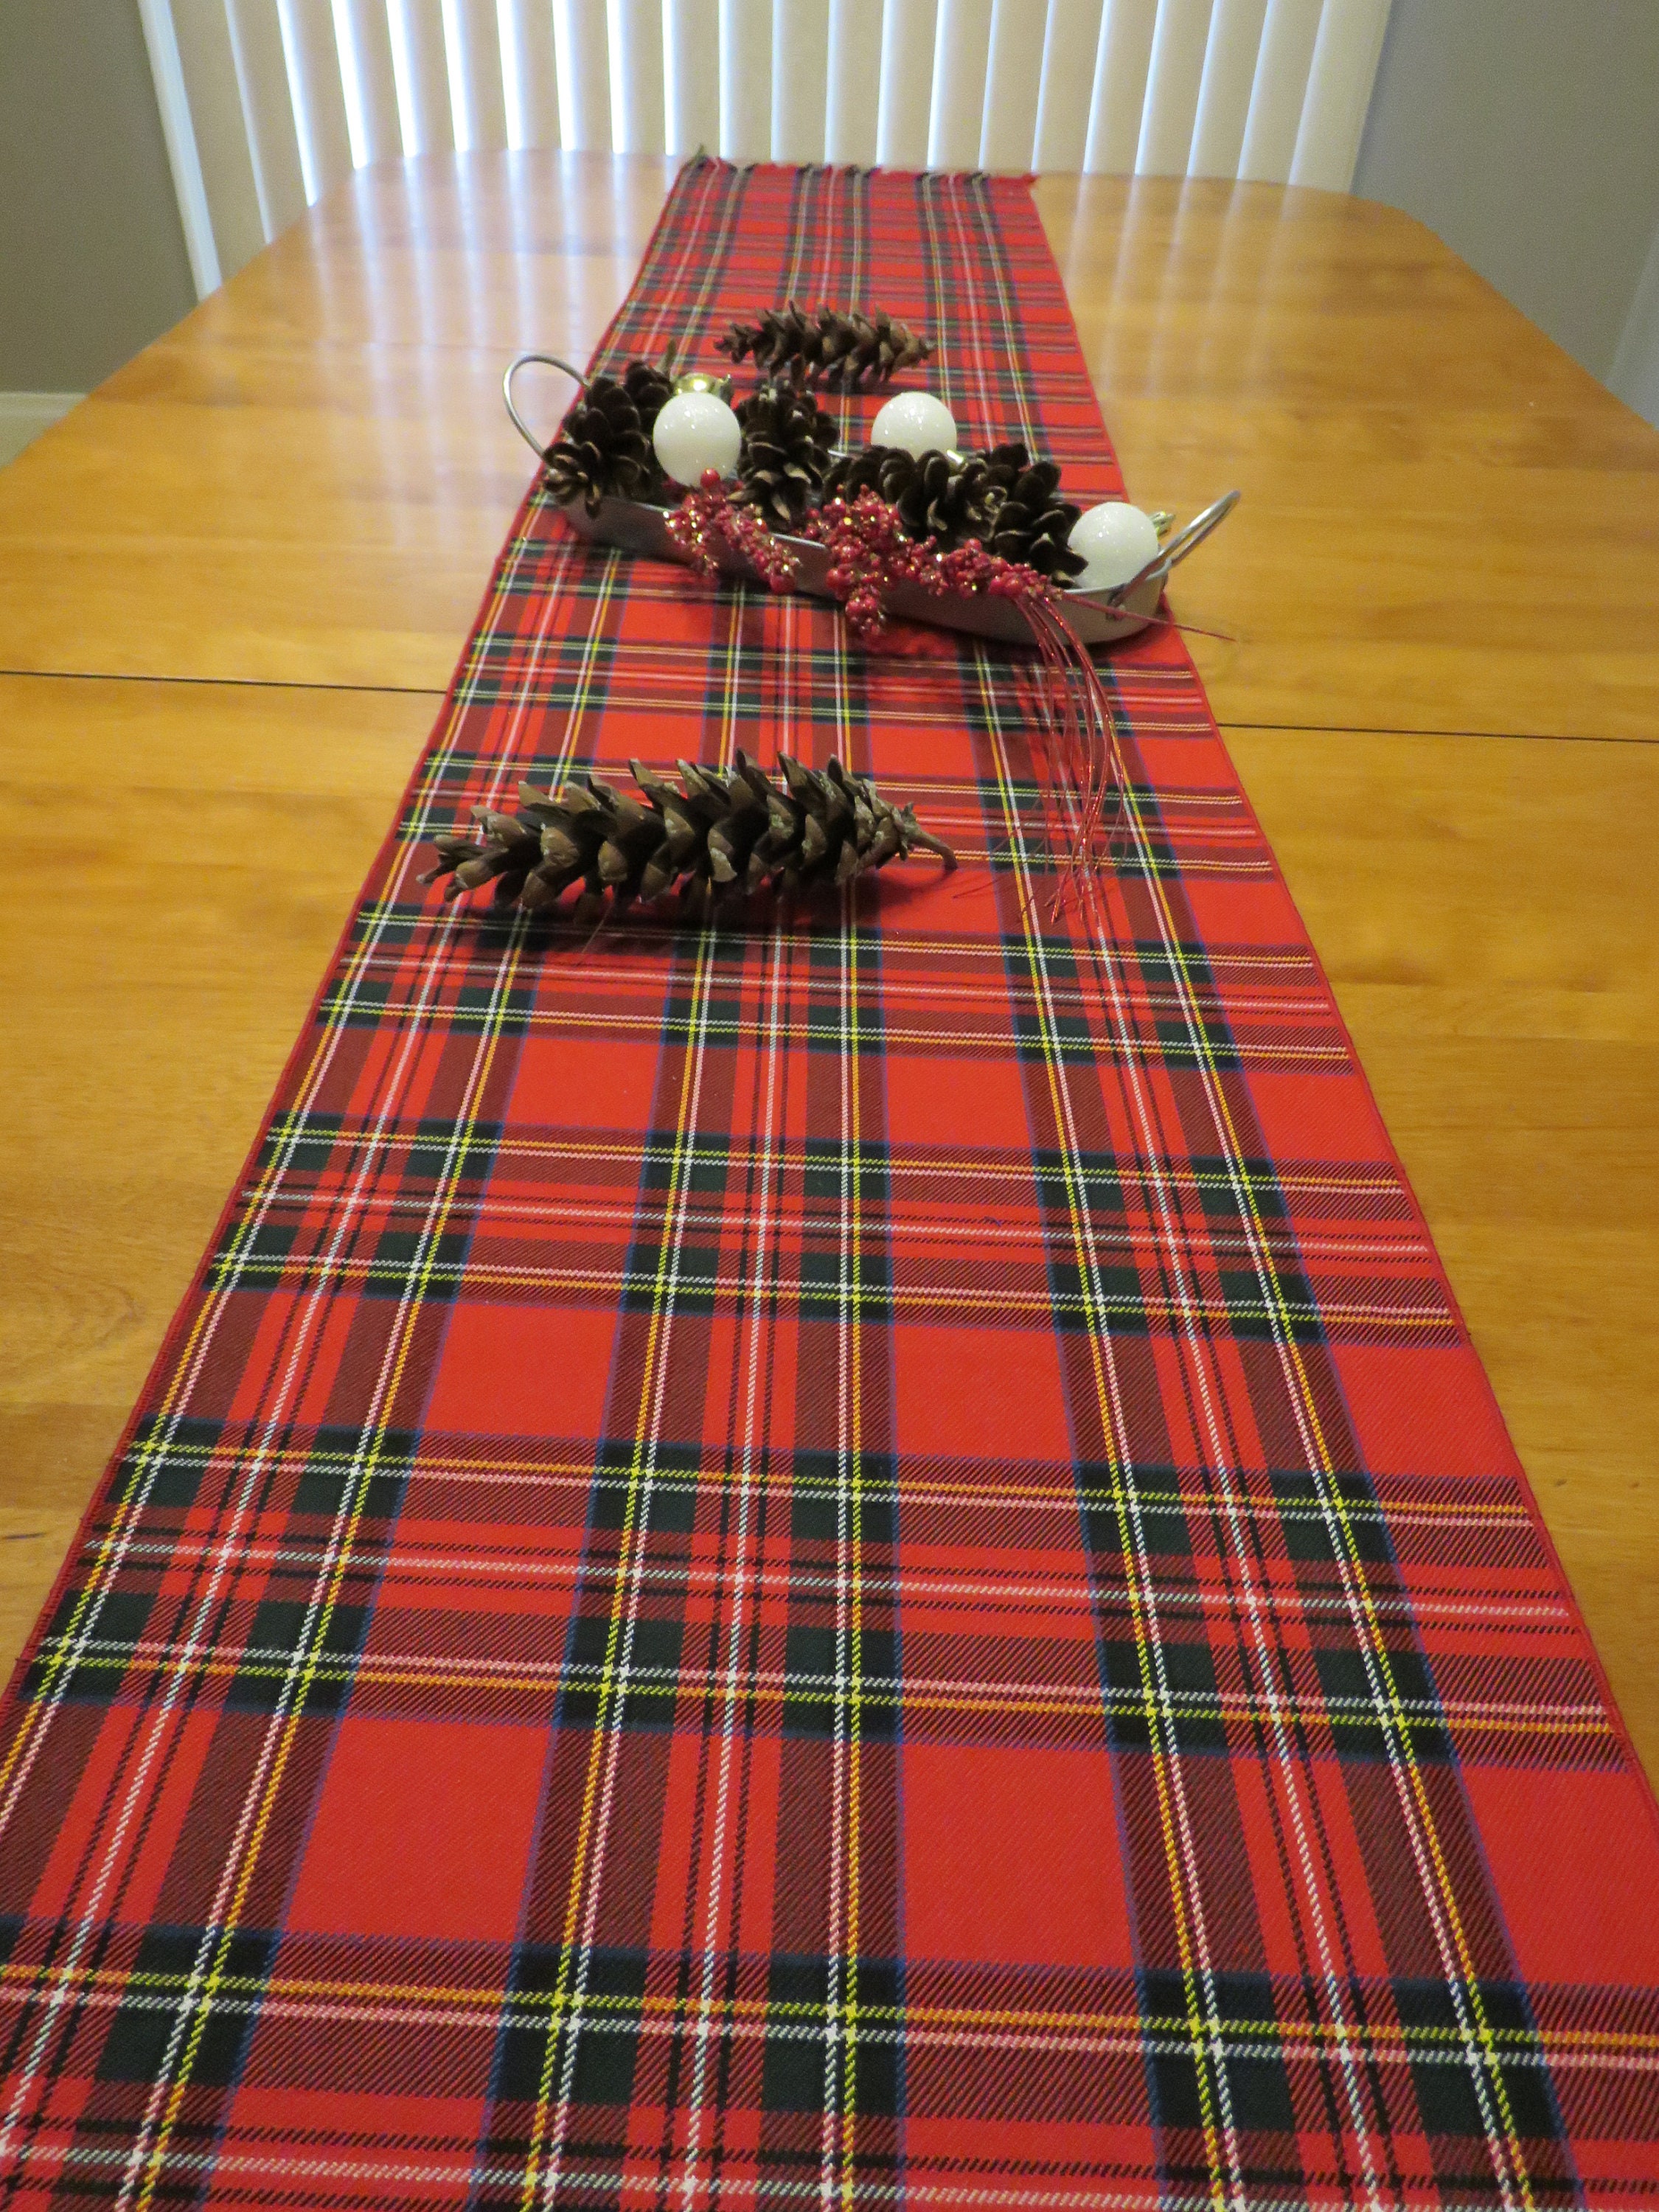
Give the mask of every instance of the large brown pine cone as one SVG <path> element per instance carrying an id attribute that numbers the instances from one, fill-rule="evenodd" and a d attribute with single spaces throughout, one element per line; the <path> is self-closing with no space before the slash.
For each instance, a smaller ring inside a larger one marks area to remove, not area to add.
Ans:
<path id="1" fill-rule="evenodd" d="M 740 750 L 726 774 L 681 761 L 679 790 L 637 761 L 629 763 L 640 798 L 590 776 L 553 793 L 521 782 L 516 814 L 474 806 L 481 836 L 447 836 L 436 839 L 436 860 L 422 882 L 448 877 L 444 895 L 451 899 L 493 882 L 495 902 L 532 910 L 550 906 L 574 884 L 590 910 L 610 891 L 614 904 L 657 897 L 678 884 L 704 908 L 725 894 L 754 892 L 769 882 L 787 890 L 823 880 L 838 884 L 922 848 L 956 866 L 954 854 L 919 826 L 912 807 L 895 807 L 834 759 L 821 773 L 781 755 L 781 787 Z"/>
<path id="2" fill-rule="evenodd" d="M 823 500 L 842 497 L 850 503 L 864 490 L 872 490 L 889 503 L 895 503 L 914 482 L 920 465 L 913 456 L 900 448 L 872 446 L 855 453 L 843 454 L 833 462 L 825 478 Z"/>
<path id="3" fill-rule="evenodd" d="M 894 373 L 926 360 L 933 350 L 927 339 L 878 310 L 866 315 L 824 308 L 810 315 L 792 301 L 783 308 L 764 310 L 754 324 L 736 324 L 716 345 L 735 362 L 751 356 L 759 368 L 772 374 L 785 369 L 805 380 L 823 375 L 846 386 L 886 381 Z"/>
<path id="4" fill-rule="evenodd" d="M 634 364 L 622 382 L 605 374 L 593 377 L 567 416 L 558 434 L 544 455 L 548 483 L 555 498 L 562 505 L 580 497 L 591 515 L 605 495 L 639 499 L 655 489 L 662 480 L 641 403 L 651 409 L 659 372 L 647 369 L 645 379 L 635 378 L 635 392 L 629 390 L 627 378 L 646 364 Z"/>
<path id="5" fill-rule="evenodd" d="M 992 524 L 997 496 L 985 458 L 933 452 L 916 458 L 900 449 L 872 447 L 836 461 L 823 487 L 825 499 L 839 496 L 851 502 L 862 490 L 872 489 L 896 508 L 906 533 L 915 539 L 932 539 L 946 550 L 981 535 Z"/>
<path id="6" fill-rule="evenodd" d="M 784 380 L 765 385 L 739 404 L 736 411 L 743 433 L 736 502 L 757 507 L 769 524 L 793 531 L 822 489 L 829 467 L 835 427 L 810 393 Z"/>
<path id="7" fill-rule="evenodd" d="M 983 538 L 988 550 L 1009 561 L 1024 563 L 1046 576 L 1065 580 L 1078 574 L 1086 566 L 1085 558 L 1069 550 L 1069 535 L 1080 514 L 1080 507 L 1057 496 L 1061 471 L 1055 463 L 1033 462 L 1019 470 L 1002 491 Z M 1002 448 L 991 459 L 994 472 L 1000 455 L 1024 452 L 1022 447 Z"/>
<path id="8" fill-rule="evenodd" d="M 716 343 L 716 349 L 728 356 L 735 365 L 751 356 L 757 368 L 769 374 L 788 371 L 805 379 L 816 374 L 821 354 L 817 318 L 809 316 L 792 301 L 782 309 L 763 310 L 756 324 L 736 323 Z"/>
<path id="9" fill-rule="evenodd" d="M 988 465 L 982 458 L 932 452 L 920 457 L 910 482 L 893 501 L 906 533 L 917 539 L 930 539 L 948 550 L 966 540 L 981 538 L 991 522 L 994 500 Z"/>

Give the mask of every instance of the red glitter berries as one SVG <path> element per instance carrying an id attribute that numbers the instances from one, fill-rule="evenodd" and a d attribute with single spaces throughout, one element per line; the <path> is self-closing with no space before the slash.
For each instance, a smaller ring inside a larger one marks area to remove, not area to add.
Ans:
<path id="1" fill-rule="evenodd" d="M 829 501 L 811 518 L 805 530 L 827 545 L 833 560 L 825 581 L 844 606 L 850 626 L 866 644 L 885 624 L 883 593 L 902 583 L 914 583 L 933 596 L 982 592 L 1034 601 L 1054 598 L 1052 584 L 1035 570 L 991 554 L 979 544 L 965 544 L 946 553 L 931 542 L 915 540 L 906 535 L 896 509 L 867 488 L 849 502 L 839 498 Z"/>
<path id="2" fill-rule="evenodd" d="M 736 504 L 714 469 L 705 471 L 700 489 L 689 492 L 679 508 L 667 517 L 667 530 L 696 572 L 708 580 L 718 574 L 720 550 L 728 550 L 749 562 L 775 592 L 787 590 L 799 567 L 796 556 L 780 543 L 755 509 Z"/>

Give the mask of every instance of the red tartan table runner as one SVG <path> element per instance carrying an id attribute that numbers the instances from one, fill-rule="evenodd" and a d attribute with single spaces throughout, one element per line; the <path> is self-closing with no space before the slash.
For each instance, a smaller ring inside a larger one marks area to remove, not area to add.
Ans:
<path id="1" fill-rule="evenodd" d="M 839 614 L 581 546 L 532 495 L 503 555 L 452 694 L 248 1167 L 4 1711 L 0 1748 L 0 2203 L 1106 2208 L 1650 2203 L 1659 2191 L 1659 1855 L 1653 1808 L 1329 993 L 1176 638 L 1156 632 L 1107 666 L 1134 792 L 1100 935 L 1048 911 L 1022 659 L 930 632 L 884 655 L 849 649 Z M 934 337 L 929 374 L 974 445 L 1023 436 L 1087 500 L 1118 485 L 1056 271 L 1021 183 L 729 167 L 685 171 L 603 355 L 615 362 L 681 335 L 702 364 L 730 319 L 784 298 L 882 305 Z M 964 854 L 716 927 L 530 922 L 447 909 L 416 882 L 422 846 L 473 801 L 591 763 L 727 761 L 735 748 L 864 769 Z"/>

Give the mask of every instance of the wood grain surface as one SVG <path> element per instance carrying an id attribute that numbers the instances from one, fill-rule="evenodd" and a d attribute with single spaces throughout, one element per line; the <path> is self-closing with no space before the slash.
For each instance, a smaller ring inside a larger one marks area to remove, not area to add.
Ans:
<path id="1" fill-rule="evenodd" d="M 1176 611 L 1224 637 L 1192 639 L 1218 718 L 1320 951 L 1648 1770 L 1659 1775 L 1659 1438 L 1647 1317 L 1659 1285 L 1659 441 L 1407 217 L 1358 201 L 1271 187 L 1045 178 L 1036 189 L 1133 496 L 1187 510 L 1238 483 L 1241 510 L 1182 576 Z M 526 475 L 498 401 L 501 367 L 521 346 L 583 355 L 626 290 L 671 173 L 660 160 L 520 155 L 435 157 L 360 173 L 0 475 L 0 813 L 9 863 L 0 1121 L 0 1658 L 18 1650 L 240 1164 L 374 849 L 421 748 Z"/>
<path id="2" fill-rule="evenodd" d="M 41 678 L 0 678 L 0 833 L 10 880 L 3 913 L 5 986 L 0 1018 L 0 1666 L 9 1667 L 25 1638 L 224 1203 L 433 717 L 434 702 L 422 696 Z"/>
<path id="3" fill-rule="evenodd" d="M 1651 1316 L 1659 1299 L 1659 931 L 1655 930 L 1659 744 L 1229 730 L 1225 738 L 1327 970 L 1384 1118 L 1416 1191 L 1561 1559 L 1650 1775 L 1659 1778 L 1659 1408 Z"/>
<path id="4" fill-rule="evenodd" d="M 1177 605 L 1231 642 L 1194 635 L 1189 642 L 1219 720 L 1242 725 L 1653 738 L 1659 689 L 1659 438 L 1412 218 L 1369 202 L 1312 191 L 1152 179 L 1041 179 L 1035 189 L 1132 497 L 1188 513 L 1235 484 L 1246 497 L 1183 582 Z"/>

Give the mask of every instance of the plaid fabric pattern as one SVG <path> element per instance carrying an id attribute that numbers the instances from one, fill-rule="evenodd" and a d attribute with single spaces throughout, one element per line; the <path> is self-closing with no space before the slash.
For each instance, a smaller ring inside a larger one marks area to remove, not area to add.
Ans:
<path id="1" fill-rule="evenodd" d="M 1642 2204 L 1659 2192 L 1659 1856 L 1653 1808 L 1317 964 L 1174 635 L 1155 631 L 1109 666 L 1133 788 L 1103 931 L 1050 919 L 1024 660 L 933 631 L 851 651 L 836 612 L 582 547 L 533 495 L 506 548 L 447 705 L 217 1237 L 4 1710 L 0 1744 L 0 2165 L 4 2204 L 1055 2208 Z M 703 363 L 728 319 L 781 298 L 878 302 L 934 336 L 931 374 L 973 443 L 1022 435 L 1092 498 L 1118 484 L 1058 277 L 1021 183 L 731 167 L 688 168 L 603 353 L 617 361 L 682 333 Z M 455 912 L 416 884 L 420 849 L 469 802 L 592 762 L 726 760 L 737 746 L 867 770 L 964 854 L 710 928 L 637 918 L 601 931 Z"/>

